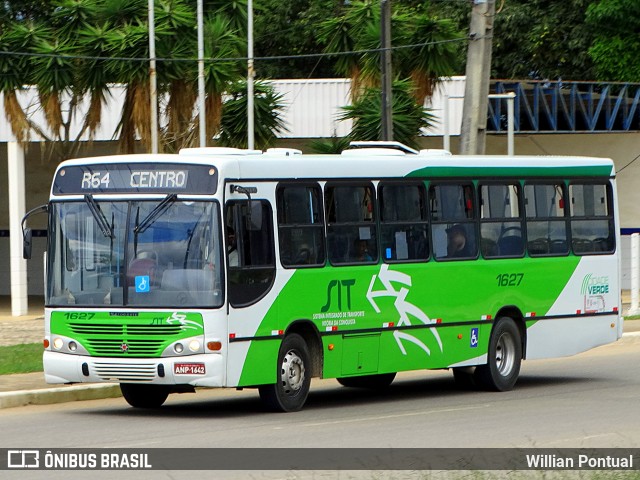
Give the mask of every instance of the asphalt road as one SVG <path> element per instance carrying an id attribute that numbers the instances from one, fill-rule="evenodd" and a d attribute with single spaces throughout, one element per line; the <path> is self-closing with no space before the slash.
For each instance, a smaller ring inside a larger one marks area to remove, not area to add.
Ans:
<path id="1" fill-rule="evenodd" d="M 491 447 L 579 448 L 636 447 L 640 444 L 640 416 L 638 400 L 640 389 L 640 335 L 635 334 L 617 343 L 569 358 L 524 362 L 519 382 L 513 391 L 501 393 L 460 391 L 455 386 L 450 372 L 416 372 L 400 375 L 388 390 L 379 393 L 340 387 L 335 380 L 314 381 L 306 407 L 302 412 L 287 414 L 266 413 L 262 409 L 257 392 L 253 390 L 202 390 L 195 394 L 172 395 L 161 410 L 146 411 L 130 408 L 123 399 L 111 399 L 42 406 L 31 406 L 0 411 L 1 447 L 8 448 L 184 448 L 237 447 L 326 448 L 376 447 L 380 448 Z M 303 478 L 297 474 L 291 476 L 267 478 Z M 256 472 L 252 478 L 263 478 Z"/>

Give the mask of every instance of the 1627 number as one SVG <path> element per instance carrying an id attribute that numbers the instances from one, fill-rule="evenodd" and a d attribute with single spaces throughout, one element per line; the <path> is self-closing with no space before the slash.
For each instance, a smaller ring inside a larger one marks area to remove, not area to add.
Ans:
<path id="1" fill-rule="evenodd" d="M 524 278 L 524 273 L 505 273 L 497 275 L 496 279 L 497 281 L 497 285 L 501 287 L 514 286 L 519 286 Z"/>

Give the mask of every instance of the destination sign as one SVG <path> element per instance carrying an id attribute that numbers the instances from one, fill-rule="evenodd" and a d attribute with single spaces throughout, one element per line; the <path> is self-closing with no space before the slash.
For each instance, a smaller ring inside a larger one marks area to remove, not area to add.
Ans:
<path id="1" fill-rule="evenodd" d="M 54 180 L 52 191 L 54 195 L 112 193 L 171 193 L 212 194 L 216 193 L 218 177 L 217 169 L 211 166 L 203 165 L 175 164 L 131 163 L 127 164 L 112 164 L 69 166 L 58 171 Z"/>

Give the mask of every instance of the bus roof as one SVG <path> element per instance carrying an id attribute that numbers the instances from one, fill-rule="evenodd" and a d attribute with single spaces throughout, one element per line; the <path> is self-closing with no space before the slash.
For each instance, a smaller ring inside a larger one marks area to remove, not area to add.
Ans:
<path id="1" fill-rule="evenodd" d="M 58 167 L 58 171 L 69 166 L 131 163 L 154 164 L 184 164 L 215 166 L 220 178 L 257 180 L 280 179 L 383 178 L 424 177 L 443 177 L 447 176 L 480 178 L 489 177 L 550 177 L 577 176 L 612 177 L 616 174 L 613 161 L 606 158 L 559 156 L 499 156 L 495 155 L 475 156 L 452 155 L 444 151 L 424 151 L 418 154 L 406 154 L 402 152 L 380 151 L 376 148 L 354 152 L 345 151 L 342 155 L 310 154 L 291 154 L 289 148 L 260 154 L 255 151 L 226 151 L 211 149 L 185 149 L 179 154 L 138 154 L 95 157 L 63 161 Z"/>

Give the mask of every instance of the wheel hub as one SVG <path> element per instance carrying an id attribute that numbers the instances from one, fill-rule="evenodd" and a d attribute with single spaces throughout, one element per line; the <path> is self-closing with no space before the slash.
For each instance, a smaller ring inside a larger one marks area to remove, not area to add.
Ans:
<path id="1" fill-rule="evenodd" d="M 508 376 L 511 372 L 515 363 L 515 346 L 514 339 L 509 335 L 503 333 L 498 340 L 496 347 L 496 365 L 499 373 L 503 376 Z"/>
<path id="2" fill-rule="evenodd" d="M 281 378 L 283 388 L 285 392 L 290 394 L 298 391 L 303 385 L 305 378 L 305 370 L 304 363 L 300 357 L 295 351 L 291 350 L 284 356 L 283 360 Z"/>

